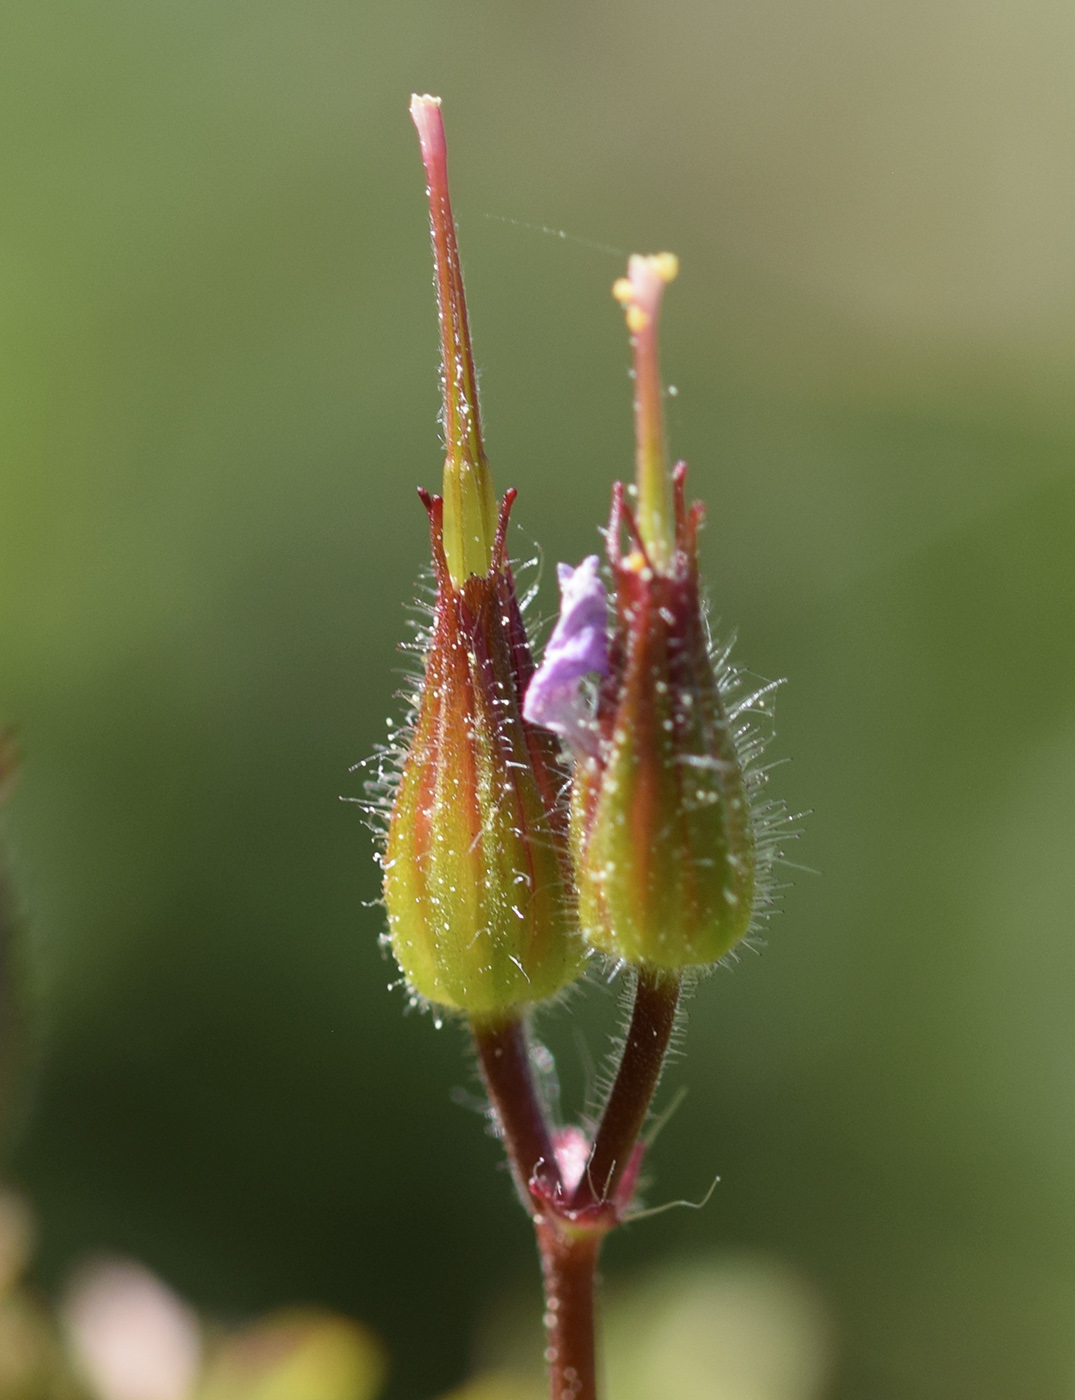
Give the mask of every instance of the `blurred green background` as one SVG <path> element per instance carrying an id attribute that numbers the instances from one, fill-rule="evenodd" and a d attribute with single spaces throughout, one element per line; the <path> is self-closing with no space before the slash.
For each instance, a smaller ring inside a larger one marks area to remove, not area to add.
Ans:
<path id="1" fill-rule="evenodd" d="M 438 481 L 436 333 L 421 166 L 405 107 L 412 89 L 443 94 L 490 452 L 498 487 L 517 486 L 515 553 L 546 552 L 541 612 L 555 609 L 551 563 L 593 551 L 613 477 L 631 471 L 630 395 L 622 317 L 608 293 L 623 260 L 590 244 L 681 255 L 664 325 L 672 443 L 711 509 L 704 547 L 715 613 L 754 670 L 790 678 L 779 699 L 774 790 L 812 816 L 794 857 L 823 875 L 796 874 L 764 953 L 708 980 L 692 1003 L 687 1055 L 665 1082 L 691 1091 L 656 1149 L 651 1203 L 719 1188 L 703 1213 L 674 1212 L 625 1232 L 607 1251 L 610 1278 L 675 1258 L 763 1250 L 811 1282 L 835 1321 L 833 1400 L 1055 1400 L 1075 1396 L 1075 395 L 1075 10 L 1057 0 L 860 5 L 849 0 L 638 0 L 617 4 L 323 0 L 42 0 L 5 9 L 0 81 L 0 718 L 18 726 L 25 764 L 2 829 L 24 926 L 23 969 L 35 1046 L 6 1155 L 42 1217 L 41 1280 L 51 1286 L 79 1252 L 102 1245 L 138 1255 L 199 1304 L 234 1317 L 300 1298 L 348 1309 L 381 1331 L 394 1357 L 392 1400 L 422 1400 L 463 1377 L 489 1300 L 536 1285 L 528 1230 L 479 1118 L 457 1101 L 477 1087 L 460 1031 L 405 1014 L 377 945 L 376 873 L 347 767 L 371 751 L 395 711 L 397 642 L 428 541 L 414 486 Z M 571 1012 L 597 1055 L 615 998 L 596 987 Z"/>

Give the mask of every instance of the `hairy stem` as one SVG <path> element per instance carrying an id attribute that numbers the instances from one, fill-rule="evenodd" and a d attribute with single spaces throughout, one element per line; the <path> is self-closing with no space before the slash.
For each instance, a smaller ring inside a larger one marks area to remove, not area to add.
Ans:
<path id="1" fill-rule="evenodd" d="M 536 1227 L 545 1291 L 546 1358 L 549 1368 L 550 1400 L 596 1400 L 595 1299 L 596 1266 L 603 1232 L 573 1232 L 554 1219 L 536 1221 Z"/>
<path id="2" fill-rule="evenodd" d="M 638 971 L 632 1015 L 615 1081 L 605 1106 L 586 1169 L 571 1205 L 576 1209 L 610 1199 L 626 1170 L 658 1084 L 673 1029 L 681 985 L 681 974 L 642 966 Z"/>
<path id="3" fill-rule="evenodd" d="M 494 1111 L 519 1193 L 526 1208 L 534 1216 L 536 1209 L 530 1186 L 532 1181 L 543 1188 L 543 1194 L 556 1195 L 560 1184 L 560 1175 L 546 1117 L 535 1087 L 530 1062 L 526 1028 L 521 1018 L 514 1017 L 503 1020 L 488 1021 L 472 1018 L 470 1024 L 484 1084 Z"/>

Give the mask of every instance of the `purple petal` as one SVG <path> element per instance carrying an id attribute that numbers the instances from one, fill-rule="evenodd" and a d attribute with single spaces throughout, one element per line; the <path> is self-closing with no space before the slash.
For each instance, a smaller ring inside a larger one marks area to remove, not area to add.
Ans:
<path id="1" fill-rule="evenodd" d="M 590 555 L 576 568 L 560 563 L 557 570 L 561 593 L 561 613 L 545 652 L 545 661 L 562 668 L 561 673 L 566 676 L 572 667 L 578 677 L 593 671 L 603 676 L 608 673 L 607 596 L 599 572 L 599 561 L 597 555 Z"/>
<path id="2" fill-rule="evenodd" d="M 525 697 L 523 715 L 529 721 L 549 729 L 565 738 L 574 747 L 589 750 L 594 746 L 592 718 L 580 684 L 586 674 L 608 675 L 607 597 L 599 572 L 599 558 L 592 554 L 576 568 L 563 564 L 557 565 L 561 596 L 560 616 L 544 652 L 542 663 L 532 678 Z"/>

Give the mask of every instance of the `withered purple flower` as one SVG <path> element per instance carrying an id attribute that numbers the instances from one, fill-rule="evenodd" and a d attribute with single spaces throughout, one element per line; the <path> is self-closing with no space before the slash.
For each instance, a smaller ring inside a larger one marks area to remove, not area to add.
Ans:
<path id="1" fill-rule="evenodd" d="M 591 554 L 576 568 L 560 563 L 557 570 L 561 596 L 560 616 L 544 650 L 542 662 L 529 684 L 524 701 L 524 718 L 557 734 L 576 752 L 595 752 L 596 739 L 591 700 L 583 692 L 583 681 L 587 675 L 606 676 L 609 668 L 608 641 L 608 599 L 600 573 L 600 560 Z"/>

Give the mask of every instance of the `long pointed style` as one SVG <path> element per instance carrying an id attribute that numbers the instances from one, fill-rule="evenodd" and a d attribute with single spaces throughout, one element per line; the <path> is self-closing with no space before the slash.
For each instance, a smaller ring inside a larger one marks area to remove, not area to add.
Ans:
<path id="1" fill-rule="evenodd" d="M 631 255 L 627 277 L 615 281 L 612 294 L 624 305 L 631 338 L 634 365 L 636 450 L 636 477 L 639 529 L 653 563 L 662 570 L 669 566 L 674 545 L 664 431 L 658 352 L 658 321 L 665 288 L 678 275 L 678 260 L 674 254 L 664 253 L 647 257 Z"/>
<path id="2" fill-rule="evenodd" d="M 447 148 L 439 98 L 415 95 L 409 108 L 418 133 L 427 182 L 442 351 L 443 426 L 446 449 L 443 486 L 444 506 L 444 548 L 449 574 L 458 588 L 470 574 L 484 575 L 490 567 L 497 525 L 496 503 L 482 439 L 477 387 L 460 259 L 448 185 Z"/>

